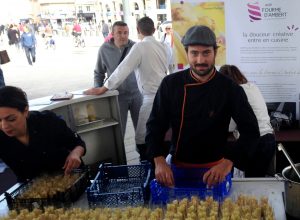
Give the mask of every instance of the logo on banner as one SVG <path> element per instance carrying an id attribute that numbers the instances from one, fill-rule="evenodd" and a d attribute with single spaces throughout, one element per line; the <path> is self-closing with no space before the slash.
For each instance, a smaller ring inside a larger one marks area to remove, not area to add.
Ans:
<path id="1" fill-rule="evenodd" d="M 260 21 L 261 20 L 282 19 L 286 18 L 287 14 L 287 12 L 282 10 L 283 9 L 279 6 L 275 6 L 271 3 L 266 4 L 262 6 L 261 7 L 258 1 L 252 1 L 248 3 L 247 2 L 247 7 L 250 20 L 250 22 Z"/>
<path id="2" fill-rule="evenodd" d="M 251 22 L 257 21 L 262 19 L 262 16 L 260 7 L 258 2 L 252 2 L 254 3 L 249 3 L 247 4 L 249 16 Z"/>
<path id="3" fill-rule="evenodd" d="M 292 26 L 287 26 L 288 30 L 295 31 L 299 30 L 299 27 L 294 26 L 296 25 L 290 25 Z"/>

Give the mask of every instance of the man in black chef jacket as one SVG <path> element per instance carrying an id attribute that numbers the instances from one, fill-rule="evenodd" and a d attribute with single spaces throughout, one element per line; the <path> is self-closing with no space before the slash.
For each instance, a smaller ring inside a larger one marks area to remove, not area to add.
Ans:
<path id="1" fill-rule="evenodd" d="M 146 142 L 154 158 L 156 179 L 163 184 L 167 186 L 175 185 L 172 170 L 163 157 L 163 147 L 164 135 L 171 125 L 172 131 L 172 142 L 173 146 L 171 150 L 172 158 L 172 163 L 178 166 L 183 167 L 201 168 L 205 167 L 210 169 L 203 175 L 203 181 L 210 185 L 222 182 L 234 166 L 244 170 L 247 166 L 251 166 L 249 159 L 255 150 L 259 137 L 259 130 L 257 120 L 247 100 L 247 98 L 242 88 L 228 78 L 220 74 L 215 67 L 215 60 L 218 48 L 214 32 L 206 26 L 192 26 L 186 33 L 182 40 L 182 42 L 185 48 L 190 68 L 167 76 L 164 78 L 156 95 L 151 114 L 147 123 L 147 131 Z M 228 128 L 231 117 L 236 121 L 241 135 L 235 145 L 230 147 L 227 146 L 227 140 Z"/>

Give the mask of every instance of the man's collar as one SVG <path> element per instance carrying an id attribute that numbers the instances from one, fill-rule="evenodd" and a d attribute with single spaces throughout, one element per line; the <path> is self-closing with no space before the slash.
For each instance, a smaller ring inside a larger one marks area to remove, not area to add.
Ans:
<path id="1" fill-rule="evenodd" d="M 205 83 L 211 80 L 216 74 L 216 69 L 214 66 L 214 69 L 207 75 L 208 77 L 204 80 L 199 79 L 198 80 L 197 75 L 195 72 L 194 74 L 191 68 L 190 69 L 190 75 L 194 80 L 198 82 Z"/>

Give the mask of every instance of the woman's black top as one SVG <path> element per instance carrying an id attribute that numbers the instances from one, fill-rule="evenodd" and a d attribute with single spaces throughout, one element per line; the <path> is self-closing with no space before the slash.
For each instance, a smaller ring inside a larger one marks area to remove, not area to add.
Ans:
<path id="1" fill-rule="evenodd" d="M 19 141 L 14 137 L 9 137 L 2 131 L 0 131 L 0 158 L 11 168 L 18 178 L 19 181 L 22 181 L 33 178 L 45 172 L 62 171 L 66 159 L 70 152 L 77 146 L 81 146 L 86 149 L 85 143 L 78 134 L 74 132 L 66 125 L 65 121 L 50 111 L 36 112 L 38 111 L 31 111 L 27 120 L 27 124 L 29 133 L 29 144 L 25 145 Z"/>

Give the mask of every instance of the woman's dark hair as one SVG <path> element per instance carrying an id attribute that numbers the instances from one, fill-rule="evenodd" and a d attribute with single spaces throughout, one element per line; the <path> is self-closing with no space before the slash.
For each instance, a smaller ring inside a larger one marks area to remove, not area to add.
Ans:
<path id="1" fill-rule="evenodd" d="M 24 112 L 26 108 L 27 106 L 28 108 L 28 102 L 26 93 L 21 89 L 17 87 L 11 86 L 5 86 L 0 88 L 0 107 L 6 107 L 15 108 L 19 110 L 20 112 Z"/>
<path id="2" fill-rule="evenodd" d="M 219 70 L 220 73 L 227 76 L 237 83 L 238 84 L 244 84 L 248 82 L 247 78 L 246 78 L 236 66 L 232 65 L 223 65 Z"/>
<path id="3" fill-rule="evenodd" d="M 142 17 L 144 18 L 139 19 L 137 23 L 137 26 L 141 33 L 145 36 L 150 36 L 154 33 L 155 29 L 153 20 L 151 18 L 147 17 Z"/>

